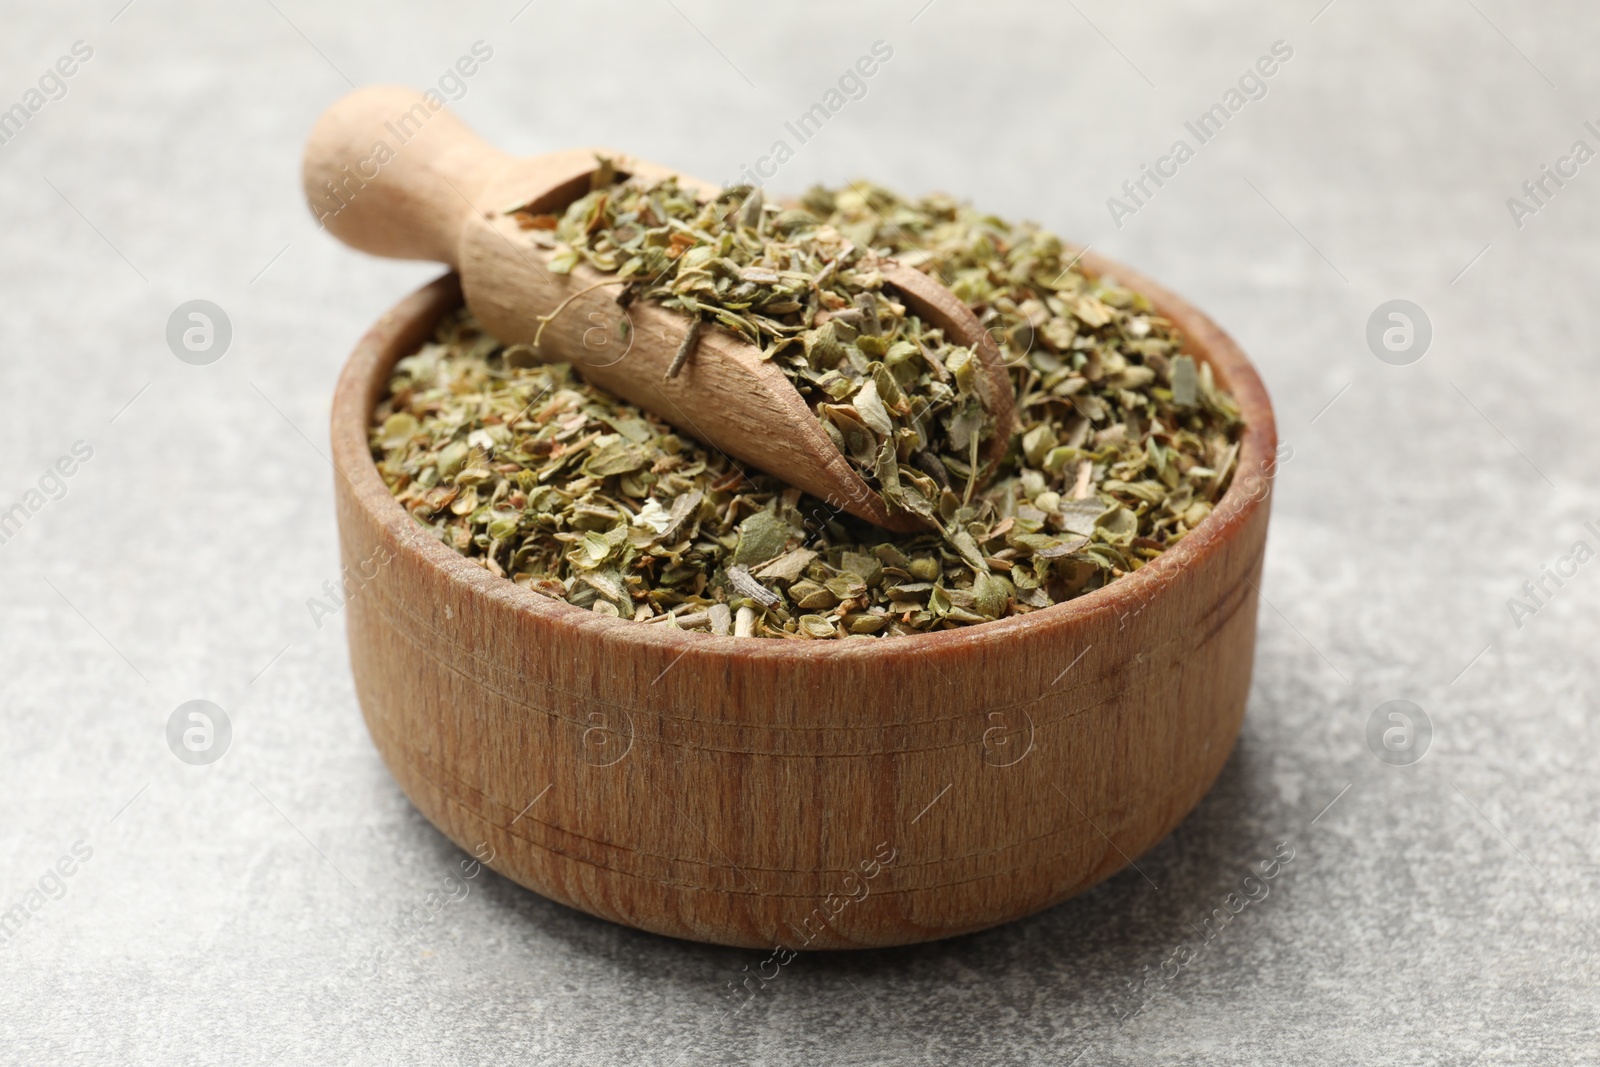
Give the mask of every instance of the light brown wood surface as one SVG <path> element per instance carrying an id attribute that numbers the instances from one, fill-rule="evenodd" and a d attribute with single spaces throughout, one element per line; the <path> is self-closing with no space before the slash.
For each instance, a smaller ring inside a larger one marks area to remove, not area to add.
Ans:
<path id="1" fill-rule="evenodd" d="M 587 191 L 599 155 L 612 159 L 620 172 L 652 181 L 674 172 L 607 149 L 575 149 L 517 160 L 484 143 L 448 111 L 433 108 L 413 91 L 371 86 L 349 94 L 326 110 L 307 139 L 302 182 L 313 211 L 332 235 L 356 248 L 382 256 L 434 260 L 458 268 L 469 307 L 492 333 L 506 342 L 539 342 L 536 356 L 575 363 L 590 381 L 652 412 L 705 443 L 805 490 L 834 506 L 890 529 L 915 530 L 924 524 L 913 515 L 892 512 L 841 454 L 785 374 L 747 341 L 720 327 L 705 327 L 691 358 L 674 378 L 666 375 L 690 323 L 685 314 L 645 300 L 620 308 L 612 278 L 581 263 L 567 275 L 548 271 L 549 251 L 536 246 L 507 211 L 531 203 L 535 212 L 558 212 Z M 984 452 L 989 466 L 1001 459 L 1011 435 L 1014 397 L 1002 356 L 970 310 L 934 279 L 890 260 L 881 260 L 884 276 L 910 310 L 944 331 L 950 341 L 976 349 L 985 369 L 982 395 L 997 427 Z M 702 197 L 716 196 L 716 186 L 679 174 L 679 182 Z"/>
<path id="2" fill-rule="evenodd" d="M 461 300 L 455 277 L 443 278 L 400 303 L 360 343 L 339 380 L 332 421 L 342 558 L 364 581 L 346 611 L 352 664 L 363 712 L 375 743 L 408 796 L 450 838 L 520 884 L 575 908 L 652 932 L 725 944 L 790 950 L 898 945 L 977 930 L 1046 908 L 1101 881 L 1157 843 L 1199 802 L 1232 750 L 1249 688 L 1276 436 L 1270 401 L 1252 368 L 1230 339 L 1187 303 L 1124 268 L 1087 256 L 1085 266 L 1148 294 L 1239 401 L 1247 424 L 1236 476 L 1220 506 L 1184 540 L 1143 569 L 1068 604 L 964 629 L 886 640 L 839 642 L 724 638 L 607 618 L 527 591 L 446 548 L 405 514 L 380 481 L 366 442 L 371 416 L 394 362 L 427 337 L 436 319 Z"/>

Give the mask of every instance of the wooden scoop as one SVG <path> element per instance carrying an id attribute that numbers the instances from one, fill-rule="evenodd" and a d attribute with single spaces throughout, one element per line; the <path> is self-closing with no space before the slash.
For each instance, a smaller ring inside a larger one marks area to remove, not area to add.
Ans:
<path id="1" fill-rule="evenodd" d="M 618 172 L 654 182 L 675 172 L 603 149 L 574 149 L 518 160 L 487 145 L 447 110 L 440 98 L 393 87 L 370 87 L 350 93 L 323 113 L 307 139 L 302 178 L 309 205 L 327 230 L 352 247 L 382 256 L 440 261 L 459 271 L 467 304 L 487 330 L 507 343 L 540 341 L 533 355 L 551 362 L 572 362 L 593 383 L 654 413 L 690 435 L 868 521 L 895 530 L 922 530 L 924 522 L 910 513 L 893 513 L 844 458 L 784 372 L 741 336 L 707 324 L 690 358 L 674 378 L 666 374 L 691 324 L 688 316 L 646 300 L 620 307 L 615 279 L 582 263 L 565 276 L 548 271 L 548 251 L 537 246 L 508 212 L 525 206 L 537 213 L 558 213 L 589 190 L 598 155 L 611 159 Z M 1001 356 L 968 308 L 943 286 L 914 268 L 880 259 L 881 271 L 909 309 L 957 343 L 974 348 L 984 364 L 980 393 L 997 426 L 984 455 L 989 470 L 1004 453 L 1012 432 L 1014 396 Z M 708 200 L 718 187 L 678 174 L 679 184 Z"/>

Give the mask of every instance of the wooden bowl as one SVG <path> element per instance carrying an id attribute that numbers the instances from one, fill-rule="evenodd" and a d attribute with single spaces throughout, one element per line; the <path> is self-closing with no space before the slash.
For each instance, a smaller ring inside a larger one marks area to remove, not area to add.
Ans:
<path id="1" fill-rule="evenodd" d="M 790 950 L 899 945 L 969 932 L 1040 911 L 1105 879 L 1155 844 L 1194 808 L 1225 763 L 1241 723 L 1250 681 L 1276 436 L 1268 395 L 1246 358 L 1223 332 L 1187 303 L 1119 266 L 1086 256 L 1085 267 L 1146 293 L 1238 400 L 1246 420 L 1237 475 L 1219 507 L 1184 540 L 1143 569 L 1068 604 L 963 629 L 879 641 L 807 642 L 718 637 L 613 619 L 532 593 L 459 556 L 416 525 L 383 485 L 368 448 L 368 426 L 397 358 L 414 351 L 461 295 L 454 275 L 443 277 L 400 302 L 361 340 L 340 377 L 331 418 L 342 556 L 355 585 L 346 616 L 356 690 L 374 743 L 410 799 L 445 835 L 504 875 L 553 900 L 636 928 L 699 941 Z"/>

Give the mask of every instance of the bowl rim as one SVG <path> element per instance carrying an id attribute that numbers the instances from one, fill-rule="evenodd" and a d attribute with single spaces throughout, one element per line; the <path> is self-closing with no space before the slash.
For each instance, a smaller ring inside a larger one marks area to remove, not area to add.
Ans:
<path id="1" fill-rule="evenodd" d="M 677 652 L 784 661 L 876 657 L 888 653 L 951 653 L 980 650 L 1046 625 L 1053 629 L 1150 604 L 1178 580 L 1183 571 L 1215 558 L 1270 498 L 1276 470 L 1277 434 L 1271 401 L 1257 371 L 1233 339 L 1198 308 L 1169 290 L 1120 264 L 1085 250 L 1075 262 L 1089 277 L 1107 276 L 1150 300 L 1158 314 L 1174 323 L 1185 338 L 1184 351 L 1210 365 L 1219 382 L 1237 401 L 1245 424 L 1230 485 L 1211 513 L 1177 544 L 1136 571 L 1082 596 L 1024 614 L 957 628 L 872 641 L 751 639 L 702 633 L 607 616 L 535 592 L 495 574 L 438 541 L 407 513 L 382 481 L 370 451 L 368 432 L 372 415 L 394 363 L 427 336 L 438 317 L 462 302 L 459 278 L 452 270 L 419 288 L 387 311 L 359 340 L 342 369 L 333 398 L 330 425 L 334 469 L 350 487 L 354 501 L 404 549 L 433 566 L 464 595 L 486 595 L 551 625 L 581 625 L 591 638 L 615 644 L 649 644 Z"/>

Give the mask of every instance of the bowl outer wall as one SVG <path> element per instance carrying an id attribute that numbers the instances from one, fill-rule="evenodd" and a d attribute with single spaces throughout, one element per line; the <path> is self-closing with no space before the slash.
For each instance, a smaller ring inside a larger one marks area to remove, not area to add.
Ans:
<path id="1" fill-rule="evenodd" d="M 1042 611 L 958 630 L 879 641 L 815 642 L 722 638 L 603 617 L 515 586 L 450 550 L 412 520 L 385 488 L 370 455 L 366 430 L 395 360 L 416 348 L 461 297 L 454 274 L 440 278 L 398 304 L 359 342 L 338 383 L 332 421 L 341 550 L 352 589 L 346 618 L 357 691 L 373 740 L 412 802 L 453 840 L 517 882 L 572 907 L 654 932 L 730 945 L 838 948 L 902 944 L 972 931 L 1040 910 L 1098 883 L 1160 840 L 1199 802 L 1233 747 L 1248 694 L 1276 438 L 1270 403 L 1255 371 L 1229 338 L 1189 304 L 1122 267 L 1088 255 L 1083 265 L 1148 295 L 1239 401 L 1247 422 L 1234 481 L 1211 517 L 1151 564 L 1093 593 Z"/>

